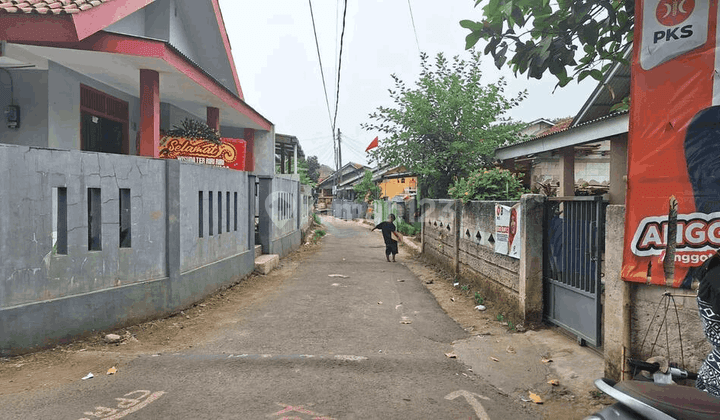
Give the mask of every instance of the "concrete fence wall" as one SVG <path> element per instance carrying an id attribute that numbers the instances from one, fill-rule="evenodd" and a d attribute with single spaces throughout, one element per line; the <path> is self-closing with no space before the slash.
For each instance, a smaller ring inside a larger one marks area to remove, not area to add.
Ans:
<path id="1" fill-rule="evenodd" d="M 631 357 L 644 360 L 652 356 L 662 355 L 681 365 L 684 357 L 685 369 L 696 372 L 710 351 L 711 347 L 704 334 L 698 311 L 694 290 L 676 289 L 647 284 L 626 282 L 621 279 L 622 257 L 624 240 L 625 205 L 609 205 L 606 212 L 605 275 L 604 317 L 603 322 L 605 366 L 605 376 L 615 380 L 622 379 L 623 357 Z M 676 316 L 675 307 L 671 301 L 667 313 L 662 295 L 667 292 L 673 295 L 678 311 Z M 660 329 L 664 319 L 664 327 Z"/>
<path id="2" fill-rule="evenodd" d="M 13 354 L 63 341 L 90 331 L 108 329 L 175 312 L 252 272 L 254 268 L 255 177 L 243 172 L 168 160 L 87 152 L 0 145 L 0 309 L 0 355 Z M 264 231 L 272 231 L 275 247 L 281 246 L 283 256 L 299 245 L 299 220 L 297 210 L 301 201 L 296 182 L 268 179 L 274 192 L 273 217 L 265 219 Z"/>
<path id="3" fill-rule="evenodd" d="M 365 218 L 368 206 L 367 203 L 360 203 L 350 200 L 343 200 L 337 199 L 332 202 L 333 216 L 345 220 L 349 220 Z"/>
<path id="4" fill-rule="evenodd" d="M 301 243 L 302 235 L 300 229 L 301 216 L 299 212 L 301 204 L 300 182 L 289 177 L 278 176 L 274 177 L 261 177 L 259 184 L 259 234 L 263 252 L 267 254 L 277 254 L 283 257 L 299 247 Z"/>
<path id="5" fill-rule="evenodd" d="M 500 310 L 522 322 L 537 323 L 542 320 L 542 221 L 544 205 L 544 197 L 536 195 L 526 195 L 521 198 L 521 220 L 519 230 L 522 251 L 520 260 L 496 253 L 494 247 L 495 223 L 495 202 L 470 202 L 464 205 L 458 200 L 422 200 L 420 204 L 422 212 L 422 252 L 424 256 L 444 266 L 454 274 L 472 283 L 473 290 L 479 292 Z M 512 207 L 513 202 L 499 202 Z"/>

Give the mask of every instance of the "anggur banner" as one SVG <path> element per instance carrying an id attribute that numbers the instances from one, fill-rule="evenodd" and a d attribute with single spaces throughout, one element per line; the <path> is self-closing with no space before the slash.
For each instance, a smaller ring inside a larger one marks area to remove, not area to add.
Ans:
<path id="1" fill-rule="evenodd" d="M 245 170 L 246 143 L 243 139 L 221 138 L 222 143 L 219 144 L 204 140 L 194 140 L 185 138 L 173 137 L 169 137 L 163 139 L 160 149 L 160 156 L 164 158 L 173 159 L 202 164 L 226 167 L 237 170 Z"/>
<path id="2" fill-rule="evenodd" d="M 632 73 L 624 259 L 622 273 L 623 280 L 675 287 L 691 288 L 694 271 L 720 246 L 720 106 L 720 58 L 717 54 L 718 2 L 707 0 L 639 0 L 636 9 Z"/>

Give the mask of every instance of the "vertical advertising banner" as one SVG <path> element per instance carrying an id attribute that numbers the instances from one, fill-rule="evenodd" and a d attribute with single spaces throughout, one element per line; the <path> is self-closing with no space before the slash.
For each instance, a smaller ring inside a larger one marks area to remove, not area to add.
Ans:
<path id="1" fill-rule="evenodd" d="M 198 140 L 175 137 L 167 137 L 162 140 L 160 150 L 160 157 L 195 163 L 224 167 L 237 170 L 245 170 L 246 164 L 246 143 L 243 139 L 221 138 L 221 144 L 214 143 L 206 140 Z"/>
<path id="2" fill-rule="evenodd" d="M 717 38 L 718 2 L 707 0 L 638 0 L 636 8 L 632 69 L 625 240 L 622 276 L 624 280 L 668 286 L 690 288 L 695 270 L 720 246 L 720 114 L 718 62 L 715 54 Z"/>
<path id="3" fill-rule="evenodd" d="M 511 257 L 519 259 L 521 250 L 519 230 L 520 216 L 520 204 L 510 207 L 496 204 L 495 229 L 495 252 L 500 254 L 507 255 Z"/>

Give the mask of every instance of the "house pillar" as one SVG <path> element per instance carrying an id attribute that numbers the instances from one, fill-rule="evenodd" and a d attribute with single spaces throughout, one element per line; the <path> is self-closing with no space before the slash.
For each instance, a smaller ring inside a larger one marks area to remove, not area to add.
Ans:
<path id="1" fill-rule="evenodd" d="M 614 204 L 621 205 L 625 203 L 627 171 L 627 133 L 611 138 L 610 145 L 610 150 L 609 197 L 609 203 Z"/>
<path id="2" fill-rule="evenodd" d="M 575 187 L 574 172 L 574 147 L 570 146 L 560 150 L 560 184 L 558 192 L 558 196 L 564 197 L 567 196 L 574 196 Z"/>
<path id="3" fill-rule="evenodd" d="M 140 69 L 140 125 L 139 129 L 140 155 L 150 157 L 159 157 L 160 127 L 160 107 L 159 74 L 157 71 L 146 69 Z"/>
<path id="4" fill-rule="evenodd" d="M 220 132 L 220 112 L 219 108 L 211 107 L 207 107 L 207 125 L 211 128 L 219 132 Z"/>
<path id="5" fill-rule="evenodd" d="M 294 175 L 297 175 L 298 173 L 298 163 L 297 161 L 298 157 L 297 148 L 297 144 L 294 144 L 294 155 L 293 159 L 294 169 Z"/>
<path id="6" fill-rule="evenodd" d="M 246 158 L 245 170 L 251 172 L 255 170 L 254 153 L 254 140 L 255 130 L 246 128 L 244 131 L 244 139 L 246 142 Z"/>
<path id="7" fill-rule="evenodd" d="M 284 147 L 281 146 L 280 151 L 280 172 L 281 174 L 285 174 L 286 163 L 285 156 L 285 152 Z"/>

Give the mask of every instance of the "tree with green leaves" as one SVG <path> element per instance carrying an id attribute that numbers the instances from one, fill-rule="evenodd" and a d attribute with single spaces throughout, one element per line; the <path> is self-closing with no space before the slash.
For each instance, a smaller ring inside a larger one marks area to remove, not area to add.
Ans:
<path id="1" fill-rule="evenodd" d="M 625 54 L 632 42 L 634 23 L 635 0 L 475 0 L 476 7 L 482 4 L 483 21 L 463 20 L 459 24 L 470 31 L 466 38 L 466 48 L 471 49 L 482 39 L 488 41 L 483 52 L 492 56 L 498 69 L 507 64 L 517 74 L 525 74 L 529 77 L 539 79 L 548 71 L 558 79 L 558 86 L 563 87 L 576 78 L 579 82 L 589 76 L 599 81 L 613 62 L 625 62 Z"/>
<path id="2" fill-rule="evenodd" d="M 528 95 L 525 91 L 512 96 L 505 95 L 506 82 L 501 78 L 497 83 L 481 85 L 480 53 L 472 51 L 467 61 L 457 56 L 450 61 L 442 54 L 438 54 L 433 65 L 429 61 L 427 54 L 421 54 L 421 74 L 414 87 L 409 87 L 394 74 L 395 89 L 389 91 L 394 107 L 380 107 L 368 117 L 373 122 L 361 124 L 364 129 L 384 133 L 379 146 L 370 152 L 372 159 L 378 162 L 395 166 L 404 165 L 409 171 L 418 175 L 421 197 L 438 198 L 447 197 L 449 185 L 455 177 L 462 177 L 490 164 L 495 148 L 518 141 L 517 133 L 523 124 L 512 122 L 505 114 L 516 106 Z"/>
<path id="3" fill-rule="evenodd" d="M 375 200 L 380 198 L 382 192 L 381 188 L 372 181 L 373 173 L 369 170 L 365 170 L 363 175 L 363 179 L 353 187 L 357 195 L 356 201 L 361 203 L 362 202 L 371 202 Z"/>
<path id="4" fill-rule="evenodd" d="M 307 169 L 307 175 L 313 182 L 317 183 L 320 175 L 320 165 L 317 156 L 310 156 L 306 159 Z"/>

